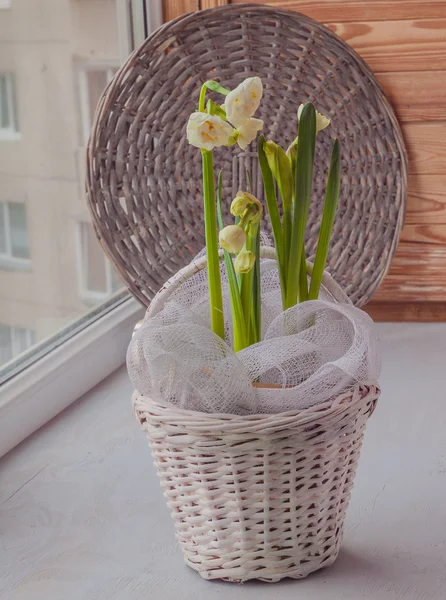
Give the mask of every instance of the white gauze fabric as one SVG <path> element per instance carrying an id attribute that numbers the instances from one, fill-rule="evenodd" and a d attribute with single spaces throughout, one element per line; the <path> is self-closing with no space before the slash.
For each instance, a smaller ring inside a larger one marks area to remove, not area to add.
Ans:
<path id="1" fill-rule="evenodd" d="M 128 350 L 127 362 L 130 379 L 137 390 L 160 402 L 173 404 L 181 408 L 205 412 L 241 414 L 278 413 L 290 410 L 307 408 L 326 401 L 359 384 L 376 384 L 381 369 L 378 341 L 373 322 L 367 314 L 349 304 L 338 304 L 324 287 L 321 291 L 319 300 L 305 302 L 282 312 L 280 286 L 276 260 L 261 259 L 261 277 L 262 341 L 237 353 L 232 350 L 232 327 L 228 284 L 223 263 L 221 269 L 225 319 L 226 341 L 222 340 L 210 330 L 207 273 L 205 268 L 181 284 L 158 313 L 152 316 L 149 310 L 142 326 L 134 336 Z"/>

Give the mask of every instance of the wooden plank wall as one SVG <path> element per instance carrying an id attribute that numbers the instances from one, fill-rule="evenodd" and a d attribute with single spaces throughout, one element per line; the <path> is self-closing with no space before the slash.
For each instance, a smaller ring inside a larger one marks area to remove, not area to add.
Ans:
<path id="1" fill-rule="evenodd" d="M 250 0 L 254 2 L 299 11 L 325 24 L 351 45 L 369 64 L 392 103 L 402 126 L 409 158 L 409 189 L 407 218 L 396 255 L 389 273 L 367 309 L 378 320 L 409 320 L 446 321 L 446 0 L 278 0 L 274 1 Z M 224 0 L 164 0 L 166 20 L 184 12 L 230 3 Z M 236 4 L 243 0 L 231 0 Z"/>

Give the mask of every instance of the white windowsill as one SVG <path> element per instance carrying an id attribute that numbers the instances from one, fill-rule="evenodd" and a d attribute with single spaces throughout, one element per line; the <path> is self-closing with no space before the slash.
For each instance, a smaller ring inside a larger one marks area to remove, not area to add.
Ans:
<path id="1" fill-rule="evenodd" d="M 23 259 L 12 257 L 0 255 L 0 269 L 3 270 L 18 271 L 16 270 L 25 271 L 32 271 L 32 265 L 31 260 L 27 259 Z"/>
<path id="2" fill-rule="evenodd" d="M 144 316 L 144 309 L 133 297 L 124 300 L 103 315 L 103 307 L 98 307 L 99 315 L 92 323 L 73 332 L 68 329 L 67 340 L 62 339 L 59 344 L 56 336 L 47 342 L 48 349 L 39 356 L 39 347 L 45 347 L 45 342 L 23 354 L 24 368 L 1 384 L 0 407 L 0 456 L 3 455 L 67 407 L 121 365 L 125 362 L 126 351 L 135 325 Z M 37 359 L 26 366 L 27 356 Z"/>
<path id="3" fill-rule="evenodd" d="M 21 140 L 21 133 L 19 132 L 9 130 L 1 129 L 0 130 L 0 141 L 17 141 Z"/>
<path id="4" fill-rule="evenodd" d="M 132 389 L 123 366 L 80 400 L 0 461 L 1 484 L 0 489 L 0 530 L 2 534 L 2 560 L 0 564 L 0 589 L 3 597 L 18 600 L 80 600 L 86 598 L 130 600 L 149 599 L 270 600 L 273 596 L 285 600 L 351 600 L 366 599 L 443 600 L 446 596 L 445 566 L 446 562 L 445 530 L 446 464 L 444 445 L 444 425 L 446 418 L 443 379 L 446 324 L 379 324 L 383 351 L 382 396 L 368 426 L 348 516 L 340 556 L 333 566 L 303 580 L 272 584 L 252 583 L 241 586 L 218 582 L 206 582 L 184 564 L 174 536 L 174 531 L 144 435 L 133 416 L 130 398 Z"/>
<path id="5" fill-rule="evenodd" d="M 79 292 L 79 296 L 84 303 L 90 306 L 94 306 L 100 303 L 105 302 L 109 298 L 111 294 L 116 293 L 116 292 L 107 293 L 87 291 L 83 290 Z"/>

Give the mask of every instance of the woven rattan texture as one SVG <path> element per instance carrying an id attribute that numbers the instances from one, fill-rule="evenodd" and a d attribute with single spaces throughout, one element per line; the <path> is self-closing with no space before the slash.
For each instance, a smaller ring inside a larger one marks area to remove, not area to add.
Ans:
<path id="1" fill-rule="evenodd" d="M 407 181 L 406 155 L 399 127 L 393 112 L 370 70 L 352 49 L 324 26 L 298 13 L 256 5 L 231 5 L 183 16 L 167 24 L 150 36 L 119 71 L 105 92 L 97 110 L 88 151 L 87 191 L 94 224 L 103 247 L 131 291 L 146 305 L 165 280 L 190 260 L 204 245 L 200 152 L 186 142 L 185 127 L 189 114 L 196 108 L 200 84 L 213 77 L 232 89 L 247 76 L 258 75 L 264 82 L 264 96 L 257 116 L 265 120 L 265 135 L 286 146 L 294 138 L 297 126 L 296 112 L 300 103 L 309 99 L 332 120 L 331 126 L 318 135 L 313 204 L 310 211 L 306 256 L 313 256 L 317 239 L 332 137 L 339 137 L 342 144 L 342 191 L 327 268 L 357 306 L 368 300 L 386 273 L 395 250 L 404 217 Z M 224 169 L 224 192 L 227 206 L 238 188 L 245 188 L 245 169 L 250 168 L 256 195 L 263 197 L 254 144 L 244 152 L 229 147 L 215 151 L 215 166 Z"/>
<path id="2" fill-rule="evenodd" d="M 380 391 L 372 387 L 355 390 L 342 395 L 331 402 L 303 411 L 264 416 L 213 415 L 180 410 L 159 404 L 135 392 L 133 399 L 135 412 L 150 441 L 155 464 L 172 514 L 177 536 L 187 564 L 207 579 L 227 579 L 235 582 L 256 579 L 277 581 L 285 577 L 301 578 L 318 569 L 330 565 L 337 556 L 342 538 L 343 526 L 367 419 L 373 410 Z"/>

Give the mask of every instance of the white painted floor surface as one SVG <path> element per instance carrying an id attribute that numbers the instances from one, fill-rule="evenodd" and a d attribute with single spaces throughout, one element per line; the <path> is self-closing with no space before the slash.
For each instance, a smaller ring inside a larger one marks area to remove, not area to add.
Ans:
<path id="1" fill-rule="evenodd" d="M 251 583 L 241 585 L 205 581 L 183 564 L 146 441 L 133 416 L 130 404 L 131 388 L 123 368 L 0 461 L 0 599 L 5 600 L 286 600 L 446 600 L 446 324 L 380 324 L 383 353 L 382 397 L 369 424 L 347 521 L 343 547 L 336 564 L 301 581 L 289 580 L 275 584 Z"/>

